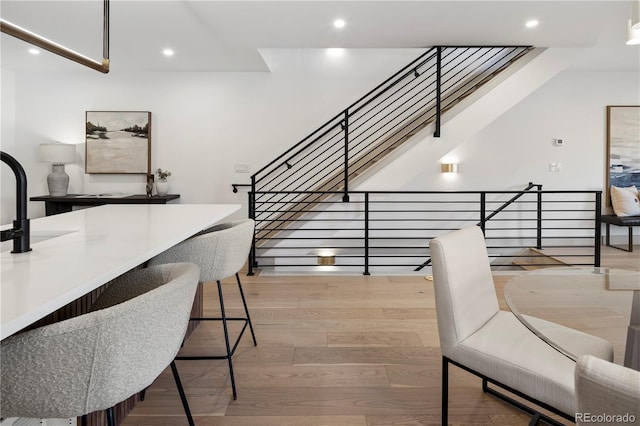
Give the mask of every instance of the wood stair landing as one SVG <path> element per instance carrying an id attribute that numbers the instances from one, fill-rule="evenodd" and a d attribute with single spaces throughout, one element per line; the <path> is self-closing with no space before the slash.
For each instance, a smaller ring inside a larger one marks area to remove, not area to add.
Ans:
<path id="1" fill-rule="evenodd" d="M 567 266 L 571 266 L 572 264 L 560 258 L 553 256 L 551 253 L 547 252 L 543 249 L 539 249 L 531 247 L 523 250 L 517 254 L 517 257 L 513 257 L 512 264 L 516 265 L 525 270 L 532 270 L 544 268 Z"/>

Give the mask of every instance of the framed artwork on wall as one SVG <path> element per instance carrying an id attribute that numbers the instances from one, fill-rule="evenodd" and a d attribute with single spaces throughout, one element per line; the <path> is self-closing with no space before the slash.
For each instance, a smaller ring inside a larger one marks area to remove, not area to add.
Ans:
<path id="1" fill-rule="evenodd" d="M 609 190 L 611 186 L 622 187 L 628 187 L 634 185 L 640 189 L 640 106 L 607 106 L 607 170 L 606 203 L 610 206 L 610 197 Z"/>
<path id="2" fill-rule="evenodd" d="M 86 137 L 85 172 L 92 174 L 150 174 L 151 138 L 151 112 L 145 111 L 86 111 Z"/>

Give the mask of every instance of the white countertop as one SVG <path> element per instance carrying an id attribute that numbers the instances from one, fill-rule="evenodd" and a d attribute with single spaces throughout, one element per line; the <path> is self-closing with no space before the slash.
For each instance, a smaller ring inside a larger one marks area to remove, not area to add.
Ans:
<path id="1" fill-rule="evenodd" d="M 163 205 L 105 205 L 31 220 L 31 253 L 11 254 L 11 248 L 3 248 L 1 255 L 1 279 L 0 283 L 1 301 L 1 340 L 9 336 L 54 311 L 200 231 L 222 220 L 241 208 L 239 204 L 209 205 L 167 204 Z"/>

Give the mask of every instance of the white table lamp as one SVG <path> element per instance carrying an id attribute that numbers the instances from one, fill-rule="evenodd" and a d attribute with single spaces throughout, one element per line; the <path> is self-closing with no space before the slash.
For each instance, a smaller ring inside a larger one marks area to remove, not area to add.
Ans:
<path id="1" fill-rule="evenodd" d="M 76 152 L 75 145 L 58 143 L 48 143 L 39 145 L 39 157 L 41 162 L 45 162 L 52 163 L 52 170 L 47 179 L 48 187 L 50 196 L 65 196 L 67 193 L 69 178 L 65 171 L 64 166 L 66 164 L 75 162 Z"/>

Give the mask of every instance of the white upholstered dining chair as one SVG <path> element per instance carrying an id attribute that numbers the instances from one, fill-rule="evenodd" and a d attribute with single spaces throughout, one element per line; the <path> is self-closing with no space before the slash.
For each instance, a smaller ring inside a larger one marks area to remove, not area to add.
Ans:
<path id="1" fill-rule="evenodd" d="M 558 424 L 553 419 L 489 386 L 490 383 L 572 421 L 575 410 L 574 377 L 575 362 L 554 349 L 525 327 L 511 312 L 501 311 L 499 307 L 483 233 L 477 226 L 471 226 L 433 239 L 430 243 L 436 304 L 437 319 L 442 356 L 442 424 L 448 424 L 448 365 L 452 364 L 482 378 L 483 391 L 501 399 L 534 416 L 534 423 L 540 418 L 551 424 Z M 610 361 L 613 356 L 612 346 L 604 340 L 555 324 L 560 334 L 576 342 L 573 346 L 583 348 L 583 354 L 591 354 Z"/>
<path id="2" fill-rule="evenodd" d="M 184 338 L 195 293 L 198 285 L 199 269 L 195 264 L 180 263 L 135 271 L 113 281 L 109 288 L 98 298 L 89 313 L 18 334 L 5 339 L 1 345 L 1 412 L 3 417 L 50 418 L 65 418 L 81 416 L 106 409 L 108 425 L 114 426 L 114 406 L 149 386 L 167 366 L 171 366 L 190 425 L 194 425 L 174 361 Z"/>
<path id="3" fill-rule="evenodd" d="M 625 424 L 633 424 L 640 421 L 640 372 L 626 367 L 591 356 L 586 355 L 579 358 L 575 370 L 576 413 L 576 424 L 580 426 L 593 425 L 602 426 L 614 423 Z"/>
<path id="4" fill-rule="evenodd" d="M 241 219 L 212 227 L 201 232 L 164 252 L 150 260 L 149 265 L 177 262 L 192 262 L 198 265 L 201 271 L 200 283 L 216 282 L 217 286 L 221 317 L 190 318 L 195 320 L 222 321 L 226 350 L 224 355 L 177 356 L 177 359 L 197 360 L 216 359 L 226 359 L 228 363 L 233 399 L 237 399 L 232 357 L 248 325 L 255 346 L 257 343 L 240 278 L 239 273 L 247 260 L 251 249 L 254 233 L 254 221 L 250 219 Z M 234 275 L 244 308 L 244 317 L 228 317 L 225 308 L 221 280 Z M 243 321 L 243 326 L 232 346 L 231 344 L 227 321 Z"/>

